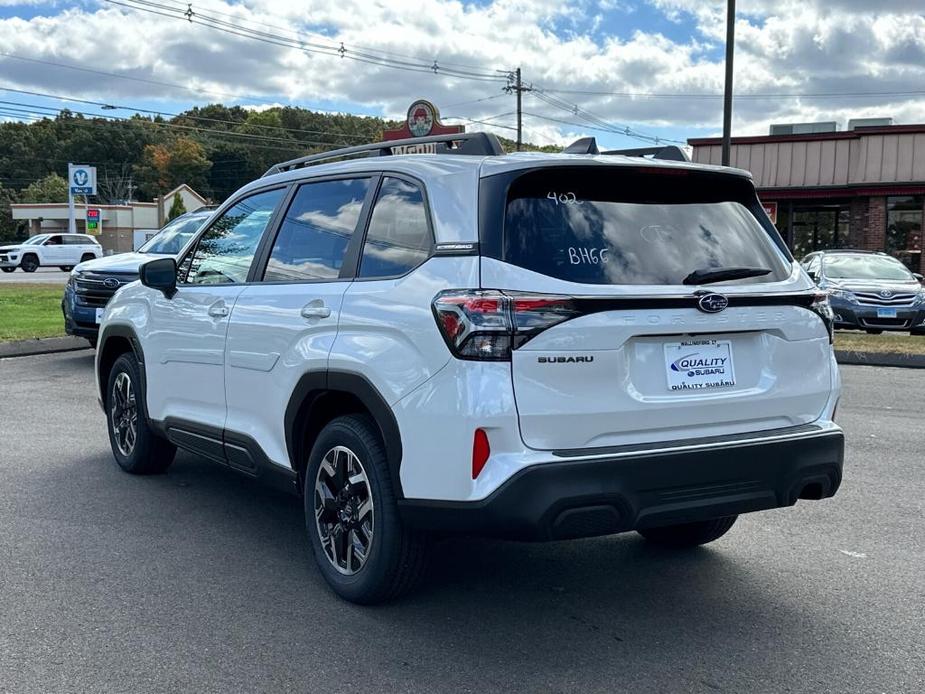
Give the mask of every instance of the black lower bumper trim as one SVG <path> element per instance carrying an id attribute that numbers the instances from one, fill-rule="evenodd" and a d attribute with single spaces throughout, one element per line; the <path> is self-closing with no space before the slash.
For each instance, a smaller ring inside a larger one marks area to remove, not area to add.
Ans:
<path id="1" fill-rule="evenodd" d="M 819 499 L 833 496 L 841 483 L 844 441 L 840 430 L 819 435 L 682 451 L 645 453 L 608 459 L 551 462 L 535 465 L 520 471 L 484 500 L 476 502 L 450 502 L 408 499 L 399 502 L 403 520 L 413 527 L 434 531 L 457 532 L 531 540 L 547 540 L 607 534 L 648 527 L 678 524 L 792 505 L 800 498 Z"/>

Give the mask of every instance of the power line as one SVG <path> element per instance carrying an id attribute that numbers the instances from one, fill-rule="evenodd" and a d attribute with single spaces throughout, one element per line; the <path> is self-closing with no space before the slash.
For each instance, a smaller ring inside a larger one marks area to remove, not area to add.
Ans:
<path id="1" fill-rule="evenodd" d="M 669 142 L 686 146 L 685 142 L 641 132 L 626 124 L 610 122 L 572 103 L 545 93 L 544 89 L 534 88 L 531 94 L 545 103 L 570 113 L 587 122 L 583 124 L 578 124 L 571 122 L 566 124 L 575 125 L 626 136 L 641 141 L 657 144 Z M 537 114 L 531 114 L 535 117 L 544 117 Z"/>
<path id="2" fill-rule="evenodd" d="M 329 135 L 357 139 L 366 139 L 363 135 L 349 135 L 340 131 L 328 131 L 297 129 L 271 125 L 248 123 L 244 121 L 236 121 L 193 115 L 186 113 L 173 113 L 132 106 L 116 105 L 106 102 L 101 102 L 66 96 L 33 91 L 16 89 L 5 87 L 0 87 L 0 91 L 49 98 L 64 101 L 98 106 L 104 109 L 112 109 L 129 110 L 141 113 L 200 121 L 251 127 L 276 130 L 293 133 L 302 133 L 320 135 Z"/>
<path id="3" fill-rule="evenodd" d="M 191 3 L 184 12 L 179 8 L 148 0 L 105 0 L 106 2 L 133 10 L 197 24 L 225 33 L 305 52 L 342 58 L 389 68 L 411 72 L 426 73 L 471 80 L 497 82 L 506 80 L 506 71 L 482 72 L 462 70 L 442 65 L 435 59 L 431 62 L 397 60 L 382 53 L 366 52 L 347 47 L 344 43 L 327 45 L 309 40 L 290 38 L 277 34 L 258 30 L 225 21 L 204 12 L 194 10 Z"/>
<path id="4" fill-rule="evenodd" d="M 58 62 L 26 57 L 6 52 L 0 50 L 0 56 L 26 62 L 73 70 L 91 74 L 116 78 L 124 80 L 184 90 L 189 92 L 237 100 L 241 99 L 267 105 L 277 105 L 271 100 L 206 90 L 174 83 L 167 82 L 109 72 L 72 64 Z"/>
<path id="5" fill-rule="evenodd" d="M 887 96 L 916 97 L 925 95 L 925 90 L 910 90 L 906 91 L 865 91 L 843 92 L 807 93 L 737 93 L 735 99 L 781 99 L 785 98 L 802 99 L 815 99 L 857 97 L 882 97 Z M 682 93 L 625 92 L 545 88 L 545 92 L 553 94 L 566 94 L 639 98 L 678 99 L 723 99 L 724 95 L 720 93 L 706 93 L 702 92 Z"/>
<path id="6" fill-rule="evenodd" d="M 365 52 L 375 53 L 418 61 L 423 59 L 419 57 L 356 44 L 352 44 L 355 48 Z M 299 35 L 295 30 L 250 18 L 243 18 L 246 22 L 278 31 Z M 203 7 L 211 14 L 238 20 L 243 19 L 238 15 L 221 11 L 197 1 L 196 7 Z M 445 61 L 440 61 L 441 65 L 470 69 L 476 71 L 481 71 L 485 67 L 471 64 Z M 179 0 L 162 0 L 181 7 L 184 13 L 193 9 L 192 4 Z M 324 41 L 332 41 L 329 37 L 317 33 L 303 32 L 307 35 L 313 35 Z"/>
<path id="7" fill-rule="evenodd" d="M 210 129 L 199 126 L 190 126 L 142 118 L 95 114 L 72 110 L 8 101 L 0 101 L 6 111 L 14 112 L 13 116 L 24 115 L 32 116 L 34 120 L 42 120 L 33 116 L 36 112 L 43 118 L 48 118 L 53 115 L 60 116 L 64 111 L 91 119 L 81 121 L 80 125 L 102 125 L 93 122 L 93 119 L 111 121 L 125 122 L 170 129 L 208 133 L 214 136 L 230 138 L 235 144 L 249 144 L 253 146 L 280 151 L 292 152 L 299 149 L 307 149 L 313 146 L 331 146 L 331 142 L 314 142 L 290 140 L 230 131 Z M 278 143 L 289 145 L 284 147 L 279 145 L 261 144 L 265 142 Z M 26 110 L 16 107 L 25 107 Z"/>

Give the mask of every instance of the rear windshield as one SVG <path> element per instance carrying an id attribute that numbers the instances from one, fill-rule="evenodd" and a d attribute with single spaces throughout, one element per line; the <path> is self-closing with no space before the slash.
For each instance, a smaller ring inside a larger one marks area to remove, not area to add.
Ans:
<path id="1" fill-rule="evenodd" d="M 789 276 L 788 260 L 756 216 L 761 210 L 749 183 L 726 176 L 618 167 L 560 168 L 526 173 L 510 183 L 505 207 L 501 251 L 503 261 L 555 278 L 580 283 L 610 285 L 679 285 L 692 272 L 734 267 L 763 268 L 771 272 L 759 277 L 726 281 L 721 284 L 779 281 Z"/>

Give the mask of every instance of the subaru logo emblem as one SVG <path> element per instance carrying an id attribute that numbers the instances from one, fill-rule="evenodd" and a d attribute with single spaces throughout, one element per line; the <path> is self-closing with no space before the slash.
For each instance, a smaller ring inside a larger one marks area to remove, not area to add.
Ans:
<path id="1" fill-rule="evenodd" d="M 722 295 L 714 293 L 709 293 L 701 296 L 698 301 L 698 307 L 702 312 L 709 313 L 717 313 L 726 309 L 729 304 L 728 298 Z"/>
<path id="2" fill-rule="evenodd" d="M 882 298 L 887 299 L 891 298 L 893 296 L 893 292 L 892 291 L 887 289 L 888 290 L 883 290 L 879 292 L 879 294 Z"/>
<path id="3" fill-rule="evenodd" d="M 103 286 L 109 289 L 114 289 L 118 288 L 120 283 L 117 279 L 109 277 L 111 278 L 106 278 L 103 282 Z"/>

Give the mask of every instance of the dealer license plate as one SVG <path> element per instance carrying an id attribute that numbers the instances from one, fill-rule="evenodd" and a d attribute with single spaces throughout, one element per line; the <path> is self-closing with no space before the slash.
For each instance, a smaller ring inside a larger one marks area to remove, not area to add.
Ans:
<path id="1" fill-rule="evenodd" d="M 877 318 L 897 318 L 897 308 L 877 308 Z"/>
<path id="2" fill-rule="evenodd" d="M 102 320 L 104 311 L 104 308 L 96 308 L 95 313 L 95 320 L 96 324 L 100 324 Z"/>
<path id="3" fill-rule="evenodd" d="M 735 381 L 731 341 L 706 339 L 664 344 L 668 390 L 677 392 L 692 390 L 703 390 L 730 387 L 735 385 Z"/>

